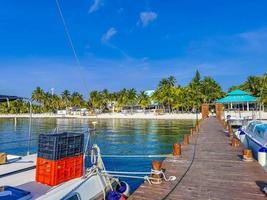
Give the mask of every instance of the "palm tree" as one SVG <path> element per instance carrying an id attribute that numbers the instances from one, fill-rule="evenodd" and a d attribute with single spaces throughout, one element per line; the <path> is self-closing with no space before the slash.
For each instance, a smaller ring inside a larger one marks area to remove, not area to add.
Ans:
<path id="1" fill-rule="evenodd" d="M 174 87 L 173 90 L 173 98 L 174 96 L 173 101 L 172 108 L 178 110 L 179 110 L 181 107 L 183 111 L 183 106 L 184 98 L 185 98 L 183 94 L 183 88 L 179 86 L 178 87 Z"/>
<path id="2" fill-rule="evenodd" d="M 44 94 L 43 101 L 44 102 L 43 105 L 44 112 L 48 112 L 52 111 L 51 107 L 52 109 L 52 100 L 51 96 L 52 96 L 49 92 L 45 92 Z"/>
<path id="3" fill-rule="evenodd" d="M 267 104 L 267 74 L 266 72 L 263 76 L 262 81 L 262 85 L 261 83 L 262 87 L 260 96 L 260 100 L 264 107 L 265 104 Z"/>
<path id="4" fill-rule="evenodd" d="M 145 109 L 151 104 L 150 97 L 144 92 L 146 91 L 141 91 L 139 95 L 138 94 L 137 102 L 138 100 L 138 104 L 145 112 Z"/>
<path id="5" fill-rule="evenodd" d="M 262 77 L 256 76 L 249 76 L 245 82 L 246 83 L 243 83 L 240 87 L 240 88 L 249 92 L 253 95 L 259 97 L 261 92 L 262 84 Z"/>
<path id="6" fill-rule="evenodd" d="M 84 106 L 85 103 L 83 97 L 80 93 L 76 92 L 73 92 L 71 96 L 71 105 L 74 107 L 78 107 L 82 108 L 80 107 Z"/>
<path id="7" fill-rule="evenodd" d="M 107 108 L 109 104 L 110 106 L 112 102 L 112 97 L 108 90 L 106 89 L 104 89 L 101 93 L 103 101 L 103 108 Z"/>
<path id="8" fill-rule="evenodd" d="M 191 81 L 188 86 L 188 96 L 189 94 L 191 101 L 192 99 L 192 107 L 194 110 L 198 110 L 201 105 L 204 101 L 203 99 L 202 88 L 202 83 L 200 74 L 198 70 L 197 70 L 194 77 Z"/>
<path id="9" fill-rule="evenodd" d="M 172 105 L 174 101 L 175 95 L 175 87 L 176 81 L 175 77 L 171 76 L 170 77 L 162 79 L 159 83 L 157 88 L 155 92 L 152 97 L 153 99 L 162 105 L 165 110 L 165 106 L 168 106 L 168 109 L 170 113 L 172 110 Z"/>
<path id="10" fill-rule="evenodd" d="M 203 102 L 205 103 L 209 103 L 213 102 L 217 99 L 221 98 L 223 95 L 222 89 L 220 85 L 213 79 L 209 76 L 206 76 L 202 82 L 202 86 Z"/>
<path id="11" fill-rule="evenodd" d="M 105 105 L 103 95 L 102 96 L 101 92 L 96 91 L 92 91 L 89 95 L 89 104 L 95 112 L 96 109 L 103 109 L 103 108 Z"/>
<path id="12" fill-rule="evenodd" d="M 118 110 L 119 110 L 125 106 L 127 105 L 127 91 L 125 88 L 123 89 L 118 92 L 117 91 L 116 97 L 117 95 L 116 99 L 117 97 L 117 105 L 116 105 Z"/>
<path id="13" fill-rule="evenodd" d="M 54 94 L 50 96 L 50 109 L 53 113 L 54 112 L 59 109 L 61 108 L 61 101 L 60 97 Z"/>
<path id="14" fill-rule="evenodd" d="M 38 86 L 33 92 L 32 94 L 32 98 L 31 96 L 32 100 L 33 100 L 39 103 L 44 104 L 44 91 L 45 90 L 41 89 L 42 88 Z"/>
<path id="15" fill-rule="evenodd" d="M 132 89 L 127 90 L 126 95 L 126 99 L 125 99 L 127 103 L 127 105 L 131 107 L 131 114 L 133 111 L 133 106 L 136 104 L 137 96 L 136 90 L 134 88 L 130 88 Z"/>
<path id="16" fill-rule="evenodd" d="M 61 95 L 61 97 L 65 107 L 69 107 L 70 105 L 70 101 L 71 95 L 69 91 L 70 90 L 64 90 Z"/>
<path id="17" fill-rule="evenodd" d="M 173 76 L 171 76 L 167 78 L 163 78 L 159 83 L 158 87 L 171 87 L 175 86 L 176 82 L 176 78 Z"/>

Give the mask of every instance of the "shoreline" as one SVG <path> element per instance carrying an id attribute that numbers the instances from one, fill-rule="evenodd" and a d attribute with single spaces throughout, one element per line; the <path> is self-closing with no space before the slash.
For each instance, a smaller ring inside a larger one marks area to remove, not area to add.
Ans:
<path id="1" fill-rule="evenodd" d="M 148 114 L 142 113 L 127 114 L 119 113 L 106 113 L 95 115 L 84 116 L 80 115 L 64 115 L 49 113 L 43 113 L 39 114 L 32 114 L 32 118 L 53 118 L 74 119 L 153 119 L 180 120 L 195 120 L 196 118 L 196 114 L 192 113 L 176 113 L 172 114 L 164 113 L 166 114 L 157 115 L 154 113 L 146 113 Z M 0 114 L 0 119 L 5 118 L 29 118 L 30 114 Z M 243 117 L 248 116 L 246 117 L 251 117 L 251 112 L 244 111 L 246 112 L 241 112 L 241 116 Z M 239 117 L 239 113 L 229 112 L 224 113 L 228 116 L 228 114 L 234 117 Z M 261 112 L 261 119 L 266 120 L 267 118 L 267 112 Z M 201 113 L 198 114 L 198 119 L 201 119 L 202 117 Z M 256 118 L 260 118 L 257 114 Z"/>
<path id="2" fill-rule="evenodd" d="M 51 118 L 80 119 L 173 119 L 173 120 L 177 119 L 181 120 L 185 119 L 196 119 L 196 114 L 189 113 L 173 114 L 168 114 L 156 115 L 153 113 L 146 113 L 148 114 L 140 113 L 129 114 L 115 113 L 106 113 L 95 115 L 86 116 L 76 115 L 62 115 L 56 114 L 45 113 L 41 114 L 32 114 L 32 118 Z M 3 118 L 29 118 L 30 114 L 0 114 L 0 119 Z M 198 114 L 198 119 L 200 119 L 202 114 Z"/>

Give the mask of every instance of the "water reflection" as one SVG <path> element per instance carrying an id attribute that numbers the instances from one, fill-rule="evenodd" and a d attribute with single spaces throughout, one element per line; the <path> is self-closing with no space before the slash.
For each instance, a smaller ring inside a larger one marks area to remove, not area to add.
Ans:
<path id="1" fill-rule="evenodd" d="M 99 119 L 97 126 L 97 136 L 96 140 L 101 149 L 102 154 L 117 155 L 143 155 L 166 154 L 171 152 L 172 144 L 182 139 L 184 133 L 188 133 L 193 124 L 193 120 L 168 120 L 118 119 Z M 17 118 L 15 125 L 14 119 L 0 119 L 0 152 L 6 152 L 10 154 L 14 154 L 25 155 L 27 151 L 28 125 L 28 119 L 23 119 Z M 57 119 L 48 119 L 33 119 L 32 124 L 32 139 L 33 137 L 31 152 L 36 152 L 37 146 L 37 141 L 36 139 L 40 133 L 51 133 L 57 127 L 60 131 L 81 132 L 92 126 L 91 122 L 95 120 L 83 119 L 65 119 L 61 118 Z M 135 171 L 150 171 L 150 165 L 153 158 L 104 158 L 104 161 L 108 170 Z M 127 180 L 134 190 L 143 180 Z M 25 142 L 15 143 L 4 143 L 13 141 L 15 140 L 20 140 Z M 155 158 L 158 160 L 162 160 L 164 158 Z"/>

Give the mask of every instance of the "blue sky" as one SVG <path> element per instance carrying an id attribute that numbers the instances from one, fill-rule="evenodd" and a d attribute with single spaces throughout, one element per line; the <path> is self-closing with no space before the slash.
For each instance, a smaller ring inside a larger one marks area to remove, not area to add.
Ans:
<path id="1" fill-rule="evenodd" d="M 0 5 L 0 93 L 30 96 L 31 92 L 36 86 L 40 86 L 47 90 L 54 87 L 58 94 L 66 88 L 72 91 L 76 90 L 86 95 L 92 90 L 100 90 L 106 88 L 112 91 L 121 89 L 134 87 L 138 90 L 154 89 L 161 78 L 174 75 L 180 85 L 184 85 L 188 83 L 197 69 L 201 72 L 202 76 L 209 75 L 216 79 L 226 90 L 229 86 L 241 83 L 249 75 L 260 75 L 267 71 L 267 1 L 237 0 L 233 1 L 221 0 L 128 0 L 59 0 L 68 27 L 78 56 L 81 62 L 81 66 L 77 66 L 69 44 L 57 9 L 55 0 L 37 1 L 31 0 L 1 0 Z"/>

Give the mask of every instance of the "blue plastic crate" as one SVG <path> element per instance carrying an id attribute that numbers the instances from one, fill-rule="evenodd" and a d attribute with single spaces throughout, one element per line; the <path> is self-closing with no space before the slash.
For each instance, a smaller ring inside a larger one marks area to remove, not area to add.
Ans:
<path id="1" fill-rule="evenodd" d="M 21 200 L 19 199 L 28 200 L 32 198 L 32 197 L 31 193 L 27 191 L 13 187 L 9 186 L 4 186 L 0 187 L 0 200 Z"/>

